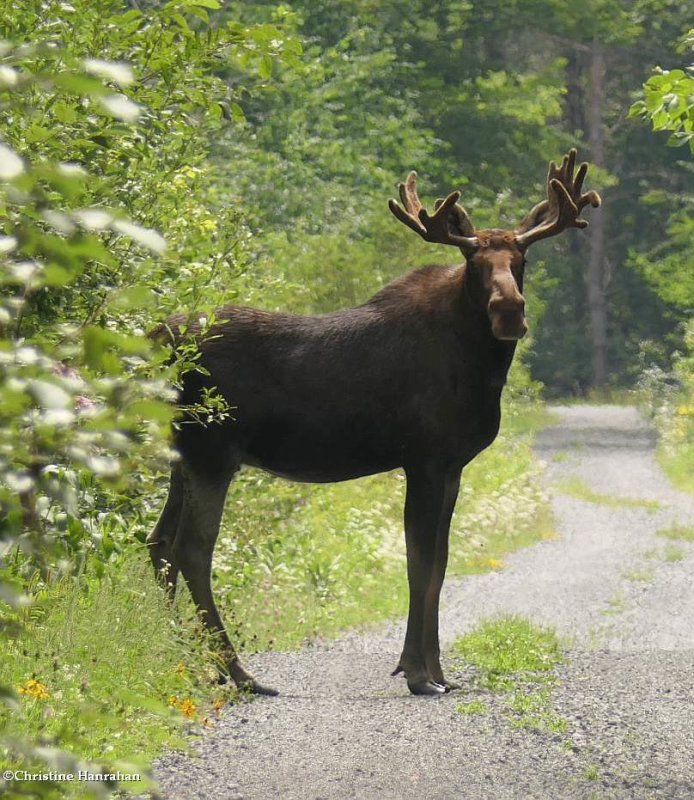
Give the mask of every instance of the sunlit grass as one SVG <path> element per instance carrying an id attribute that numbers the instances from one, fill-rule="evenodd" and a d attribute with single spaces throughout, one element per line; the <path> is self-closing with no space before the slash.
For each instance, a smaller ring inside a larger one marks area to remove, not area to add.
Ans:
<path id="1" fill-rule="evenodd" d="M 485 715 L 488 711 L 488 706 L 484 701 L 478 700 L 474 700 L 466 703 L 458 703 L 456 706 L 456 710 L 463 715 Z"/>
<path id="2" fill-rule="evenodd" d="M 485 621 L 472 631 L 456 640 L 451 652 L 466 665 L 474 667 L 476 683 L 485 690 L 506 695 L 505 713 L 512 726 L 562 733 L 568 731 L 568 722 L 555 713 L 552 703 L 551 691 L 555 681 L 553 670 L 564 658 L 559 641 L 553 630 L 535 625 L 530 620 L 517 616 L 506 616 Z M 483 713 L 477 708 L 487 708 L 482 698 L 468 704 L 460 704 L 456 709 L 461 713 Z"/>
<path id="3" fill-rule="evenodd" d="M 633 582 L 647 583 L 653 580 L 654 574 L 651 570 L 641 569 L 633 569 L 625 573 L 624 577 Z"/>
<path id="4" fill-rule="evenodd" d="M 664 549 L 663 556 L 665 561 L 671 563 L 675 563 L 684 560 L 684 553 L 682 549 L 672 544 L 668 544 Z"/>
<path id="5" fill-rule="evenodd" d="M 694 526 L 677 523 L 666 528 L 662 528 L 657 531 L 657 535 L 672 540 L 681 541 L 694 542 Z"/>
<path id="6" fill-rule="evenodd" d="M 540 672 L 546 672 L 562 661 L 562 651 L 556 634 L 549 629 L 540 627 L 525 618 L 514 616 L 507 616 L 486 621 L 472 631 L 457 640 L 452 649 L 454 655 L 462 657 L 466 663 L 476 667 L 482 684 L 491 688 L 504 688 L 509 678 Z"/>
<path id="7" fill-rule="evenodd" d="M 658 460 L 670 480 L 677 489 L 694 495 L 694 459 L 694 444 L 685 440 L 665 446 L 661 446 L 657 452 Z"/>
<path id="8" fill-rule="evenodd" d="M 613 508 L 645 508 L 651 510 L 656 510 L 662 508 L 662 504 L 658 501 L 645 499 L 619 496 L 597 492 L 592 489 L 578 476 L 571 476 L 554 484 L 556 491 L 573 498 Z"/>

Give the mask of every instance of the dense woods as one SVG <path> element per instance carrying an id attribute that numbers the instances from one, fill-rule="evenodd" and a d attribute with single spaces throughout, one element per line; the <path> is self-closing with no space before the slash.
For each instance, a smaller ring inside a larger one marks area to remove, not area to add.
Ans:
<path id="1" fill-rule="evenodd" d="M 47 676 L 26 666 L 33 659 L 58 674 L 64 659 L 57 642 L 36 632 L 51 609 L 116 608 L 126 586 L 136 587 L 153 626 L 168 619 L 148 593 L 131 543 L 143 542 L 156 517 L 167 462 L 174 390 L 183 372 L 198 368 L 194 341 L 170 355 L 152 346 L 145 333 L 172 312 L 204 312 L 207 325 L 224 302 L 315 314 L 363 302 L 387 281 L 418 265 L 450 261 L 451 254 L 423 244 L 390 217 L 386 201 L 410 169 L 417 169 L 430 200 L 458 188 L 476 225 L 511 227 L 544 195 L 543 169 L 572 145 L 591 163 L 592 186 L 603 196 L 603 210 L 591 217 L 591 227 L 534 247 L 526 275 L 531 329 L 507 392 L 508 418 L 522 427 L 520 404 L 538 397 L 581 397 L 637 387 L 648 398 L 680 477 L 694 453 L 692 378 L 694 98 L 690 4 L 673 0 L 591 0 L 578 4 L 524 0 L 370 0 L 271 2 L 76 0 L 0 0 L 0 557 L 3 636 L 12 655 L 0 672 L 8 731 L 4 754 L 24 753 L 40 764 L 111 763 L 108 749 L 87 746 L 94 714 L 124 726 L 147 699 L 153 718 L 166 713 L 167 703 L 187 715 L 176 680 L 192 674 L 186 691 L 203 693 L 204 669 L 185 665 L 164 685 L 143 684 L 139 702 L 92 700 L 75 682 L 72 718 L 39 707 Z M 300 586 L 319 610 L 306 612 L 305 594 L 286 604 L 287 617 L 309 619 L 290 642 L 360 619 L 338 588 L 366 563 L 376 572 L 389 555 L 378 531 L 394 524 L 402 491 L 397 475 L 321 496 L 250 474 L 241 480 L 230 501 L 257 499 L 257 511 L 244 511 L 230 524 L 219 571 L 234 602 L 251 586 Z M 526 452 L 511 465 L 495 456 L 469 480 L 513 483 L 524 508 L 540 505 Z M 178 651 L 152 648 L 153 671 L 185 657 L 197 665 L 207 649 L 189 612 Z M 196 410 L 201 424 L 213 424 L 231 411 L 212 390 Z M 400 609 L 402 586 L 382 601 L 384 616 Z M 338 623 L 320 608 L 331 599 L 347 610 Z M 357 492 L 372 503 L 369 518 L 354 516 Z M 498 527 L 516 512 L 495 509 L 485 524 Z M 270 627 L 240 632 L 267 647 Z M 320 547 L 314 540 L 327 529 L 349 533 Z M 479 500 L 459 528 L 475 530 Z M 46 796 L 57 796 L 71 787 L 46 783 Z M 166 738 L 152 721 L 152 750 Z M 137 753 L 135 739 L 116 755 Z M 133 651 L 123 670 L 145 657 Z M 134 628 L 142 621 L 129 605 Z"/>

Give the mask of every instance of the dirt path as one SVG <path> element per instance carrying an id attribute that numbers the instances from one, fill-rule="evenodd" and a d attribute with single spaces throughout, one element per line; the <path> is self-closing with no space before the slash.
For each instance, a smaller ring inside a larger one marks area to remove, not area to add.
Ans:
<path id="1" fill-rule="evenodd" d="M 511 555 L 504 571 L 448 581 L 440 627 L 446 644 L 488 616 L 513 612 L 554 627 L 570 647 L 551 696 L 553 711 L 569 722 L 563 733 L 513 728 L 501 700 L 489 695 L 487 714 L 460 714 L 455 707 L 476 697 L 470 675 L 462 673 L 463 690 L 435 699 L 409 697 L 403 680 L 389 677 L 402 643 L 403 624 L 393 624 L 367 635 L 349 634 L 336 643 L 299 652 L 262 654 L 253 659 L 253 669 L 282 692 L 280 697 L 235 706 L 194 748 L 195 756 L 166 755 L 155 770 L 165 796 L 173 800 L 212 798 L 331 800 L 515 799 L 614 798 L 694 798 L 694 543 L 669 543 L 655 532 L 673 522 L 694 523 L 694 501 L 672 490 L 653 458 L 653 437 L 632 408 L 583 406 L 555 409 L 561 423 L 538 436 L 537 452 L 548 464 L 546 476 L 560 537 Z M 659 502 L 660 508 L 597 503 L 568 497 L 553 487 L 577 475 L 593 492 Z"/>

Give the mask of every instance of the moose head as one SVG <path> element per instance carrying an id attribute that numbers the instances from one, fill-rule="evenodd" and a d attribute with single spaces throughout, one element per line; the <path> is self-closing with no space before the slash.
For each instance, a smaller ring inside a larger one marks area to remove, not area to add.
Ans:
<path id="1" fill-rule="evenodd" d="M 513 230 L 493 229 L 476 230 L 468 214 L 458 202 L 460 192 L 454 191 L 445 198 L 436 201 L 434 213 L 430 215 L 419 201 L 416 188 L 416 172 L 410 172 L 406 182 L 399 185 L 402 208 L 393 198 L 389 202 L 390 209 L 397 218 L 427 241 L 459 247 L 466 259 L 470 288 L 488 316 L 493 336 L 500 340 L 519 340 L 528 330 L 525 314 L 525 301 L 522 293 L 525 256 L 528 247 L 535 242 L 558 234 L 569 227 L 584 228 L 589 224 L 579 216 L 587 204 L 597 208 L 602 202 L 596 191 L 581 192 L 588 167 L 587 163 L 582 163 L 574 175 L 577 150 L 572 148 L 564 157 L 560 166 L 550 161 L 546 190 L 547 198 L 535 206 Z"/>

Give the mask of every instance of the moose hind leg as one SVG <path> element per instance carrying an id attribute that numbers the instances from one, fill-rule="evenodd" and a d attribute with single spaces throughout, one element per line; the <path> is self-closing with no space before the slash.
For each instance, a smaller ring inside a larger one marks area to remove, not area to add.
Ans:
<path id="1" fill-rule="evenodd" d="M 147 538 L 147 543 L 156 578 L 166 590 L 169 600 L 173 601 L 177 582 L 178 570 L 173 557 L 172 548 L 179 524 L 183 501 L 183 485 L 180 464 L 176 463 L 172 468 L 168 497 L 161 514 L 154 528 Z"/>
<path id="2" fill-rule="evenodd" d="M 173 548 L 174 557 L 184 577 L 204 625 L 214 636 L 224 664 L 224 675 L 228 674 L 239 688 L 245 688 L 257 694 L 276 695 L 277 691 L 258 683 L 243 667 L 224 626 L 214 600 L 211 585 L 212 559 L 222 517 L 230 476 L 213 480 L 195 475 L 188 469 L 185 476 L 183 505 L 178 530 Z"/>

